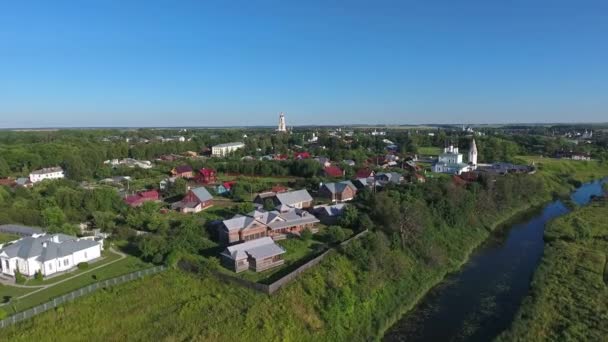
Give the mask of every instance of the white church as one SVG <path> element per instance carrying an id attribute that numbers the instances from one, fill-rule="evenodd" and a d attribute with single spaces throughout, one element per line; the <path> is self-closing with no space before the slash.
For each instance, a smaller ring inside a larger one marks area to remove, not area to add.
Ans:
<path id="1" fill-rule="evenodd" d="M 459 152 L 458 147 L 455 147 L 451 144 L 444 148 L 444 152 L 438 156 L 437 162 L 433 165 L 432 170 L 434 172 L 460 175 L 461 173 L 475 170 L 477 167 L 477 159 L 478 153 L 475 141 L 473 138 L 468 154 L 468 163 L 463 163 L 463 155 Z"/>

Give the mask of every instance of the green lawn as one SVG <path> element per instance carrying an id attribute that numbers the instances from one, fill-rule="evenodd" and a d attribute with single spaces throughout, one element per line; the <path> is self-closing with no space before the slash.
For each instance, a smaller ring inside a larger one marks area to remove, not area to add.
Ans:
<path id="1" fill-rule="evenodd" d="M 128 257 L 100 269 L 92 271 L 65 282 L 35 293 L 22 299 L 14 300 L 9 311 L 14 309 L 18 312 L 43 303 L 51 299 L 80 288 L 99 281 L 112 278 L 146 268 L 151 267 L 151 265 L 146 263 L 135 257 L 128 256 Z M 26 293 L 33 292 L 33 290 L 25 290 L 12 287 L 5 287 L 1 290 L 10 289 L 14 296 Z M 4 309 L 7 310 L 6 306 Z"/>
<path id="2" fill-rule="evenodd" d="M 542 261 L 534 275 L 529 296 L 524 301 L 510 330 L 501 335 L 499 340 L 506 341 L 563 341 L 567 340 L 578 341 L 605 341 L 608 334 L 608 249 L 608 221 L 608 203 L 604 203 L 582 208 L 568 215 L 559 218 L 548 225 L 546 235 L 549 241 L 546 247 Z"/>
<path id="3" fill-rule="evenodd" d="M 20 238 L 19 236 L 11 234 L 1 233 L 0 234 L 0 244 L 2 244 L 16 240 Z"/>
<path id="4" fill-rule="evenodd" d="M 103 259 L 93 262 L 89 263 L 89 268 L 83 270 L 76 268 L 72 271 L 58 276 L 47 278 L 41 280 L 33 278 L 27 280 L 24 285 L 34 286 L 51 284 L 73 276 L 77 275 L 81 273 L 87 272 L 94 268 L 102 266 L 120 258 L 120 255 L 115 253 L 108 250 L 103 250 L 102 255 Z"/>
<path id="5" fill-rule="evenodd" d="M 417 152 L 418 150 L 418 154 L 423 155 L 428 155 L 435 156 L 439 155 L 442 151 L 442 149 L 438 147 L 432 147 L 428 146 L 426 147 L 418 147 Z"/>

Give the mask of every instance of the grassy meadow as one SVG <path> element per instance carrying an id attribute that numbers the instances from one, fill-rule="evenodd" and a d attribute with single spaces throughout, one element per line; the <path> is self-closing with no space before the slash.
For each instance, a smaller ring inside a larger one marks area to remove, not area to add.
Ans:
<path id="1" fill-rule="evenodd" d="M 499 336 L 498 341 L 605 341 L 608 334 L 608 220 L 608 202 L 602 202 L 581 208 L 566 216 L 558 218 L 549 225 L 546 232 L 547 243 L 542 261 L 534 276 L 529 296 L 525 300 L 510 330 Z"/>

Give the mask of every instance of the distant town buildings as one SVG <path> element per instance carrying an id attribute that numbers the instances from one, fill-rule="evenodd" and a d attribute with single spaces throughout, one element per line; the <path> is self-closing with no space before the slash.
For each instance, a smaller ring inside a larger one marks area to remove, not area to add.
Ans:
<path id="1" fill-rule="evenodd" d="M 237 150 L 245 147 L 245 144 L 242 142 L 230 142 L 232 143 L 227 143 L 216 145 L 212 147 L 212 156 L 217 157 L 223 157 Z"/>
<path id="2" fill-rule="evenodd" d="M 60 167 L 51 167 L 49 168 L 45 168 L 33 171 L 30 173 L 29 178 L 30 182 L 33 183 L 39 182 L 48 179 L 60 179 L 65 177 L 63 169 Z"/>

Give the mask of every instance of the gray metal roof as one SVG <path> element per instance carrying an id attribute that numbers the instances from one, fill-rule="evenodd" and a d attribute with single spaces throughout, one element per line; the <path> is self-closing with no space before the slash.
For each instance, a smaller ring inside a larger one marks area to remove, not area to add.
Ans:
<path id="1" fill-rule="evenodd" d="M 265 237 L 263 238 L 257 239 L 234 245 L 226 248 L 222 254 L 236 260 L 246 258 L 248 255 L 255 259 L 261 258 L 265 258 L 285 253 L 285 250 L 274 242 L 271 237 Z"/>
<path id="2" fill-rule="evenodd" d="M 192 189 L 191 190 L 196 197 L 202 202 L 211 200 L 214 198 L 213 197 L 208 191 L 205 187 L 200 187 Z"/>
<path id="3" fill-rule="evenodd" d="M 357 189 L 354 185 L 349 179 L 345 181 L 333 183 L 326 183 L 322 186 L 325 186 L 332 194 L 341 193 L 345 190 L 346 187 L 350 187 L 352 190 L 356 191 Z"/>
<path id="4" fill-rule="evenodd" d="M 271 211 L 267 211 L 260 209 L 247 214 L 248 215 L 237 215 L 230 219 L 222 221 L 225 228 L 229 231 L 245 229 L 255 222 L 262 226 L 266 226 L 272 229 L 277 229 L 302 224 L 315 223 L 320 221 L 304 210 L 292 209 L 286 212 Z"/>
<path id="5" fill-rule="evenodd" d="M 18 240 L 12 244 L 0 249 L 0 253 L 6 253 L 9 258 L 18 257 L 24 259 L 29 259 L 35 257 L 42 262 L 73 254 L 75 252 L 89 248 L 99 244 L 98 242 L 88 239 L 79 239 L 75 237 L 62 234 L 45 235 L 37 237 L 28 237 Z"/>
<path id="6" fill-rule="evenodd" d="M 338 203 L 340 204 L 328 205 L 320 205 L 315 207 L 314 209 L 314 213 L 318 215 L 334 216 L 338 216 L 343 212 L 346 205 L 345 203 Z"/>
<path id="7" fill-rule="evenodd" d="M 64 170 L 60 167 L 48 167 L 50 168 L 45 168 L 37 170 L 31 172 L 31 174 L 44 174 L 57 172 L 61 172 Z"/>
<path id="8" fill-rule="evenodd" d="M 212 146 L 215 147 L 233 147 L 242 146 L 246 145 L 242 142 L 232 142 L 228 143 L 224 143 Z"/>
<path id="9" fill-rule="evenodd" d="M 39 228 L 15 224 L 3 224 L 5 225 L 0 225 L 0 232 L 5 233 L 18 235 L 23 236 L 30 236 L 36 234 L 42 234 L 43 230 Z"/>
<path id="10" fill-rule="evenodd" d="M 280 203 L 286 205 L 293 205 L 299 203 L 312 201 L 312 197 L 307 190 L 303 189 L 304 190 L 298 190 L 289 192 L 277 193 L 276 196 Z"/>

